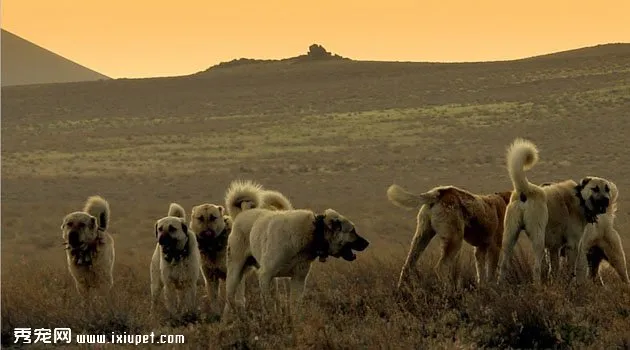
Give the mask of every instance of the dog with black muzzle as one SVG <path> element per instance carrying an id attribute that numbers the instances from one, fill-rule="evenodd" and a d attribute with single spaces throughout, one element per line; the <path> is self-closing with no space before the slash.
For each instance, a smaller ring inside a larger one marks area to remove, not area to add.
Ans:
<path id="1" fill-rule="evenodd" d="M 607 179 L 591 176 L 583 178 L 579 184 L 572 180 L 553 183 L 546 183 L 541 186 L 529 182 L 524 172 L 533 167 L 538 160 L 538 149 L 531 141 L 517 138 L 510 146 L 507 153 L 507 166 L 514 190 L 505 212 L 503 242 L 503 252 L 499 268 L 499 281 L 505 280 L 505 265 L 511 258 L 513 250 L 521 230 L 525 231 L 532 242 L 534 253 L 534 262 L 533 275 L 535 283 L 540 283 L 542 270 L 549 268 L 553 277 L 559 274 L 559 262 L 561 249 L 567 257 L 569 276 L 575 271 L 579 243 L 587 225 L 597 222 L 599 216 L 606 214 L 611 204 L 611 198 L 616 196 L 616 186 Z M 542 267 L 546 248 L 548 250 L 550 266 Z"/>
<path id="2" fill-rule="evenodd" d="M 230 217 L 226 215 L 223 207 L 219 205 L 209 204 L 205 203 L 192 208 L 189 227 L 194 232 L 196 236 L 201 257 L 201 269 L 207 293 L 208 303 L 212 306 L 218 298 L 220 294 L 220 281 L 225 280 L 226 272 L 226 259 L 227 239 L 231 229 L 232 221 Z"/>
<path id="3" fill-rule="evenodd" d="M 93 290 L 103 295 L 107 293 L 113 285 L 113 270 L 115 254 L 113 237 L 107 231 L 109 224 L 110 212 L 109 203 L 100 196 L 91 196 L 87 200 L 82 211 L 73 212 L 65 216 L 61 225 L 62 235 L 66 249 L 67 260 L 69 271 L 75 282 L 76 288 L 82 297 L 88 297 Z"/>
<path id="4" fill-rule="evenodd" d="M 184 210 L 178 203 L 170 203 L 168 215 L 156 221 L 154 230 L 157 242 L 150 266 L 152 306 L 151 313 L 155 312 L 159 297 L 162 291 L 166 308 L 171 317 L 188 317 L 194 315 L 197 311 L 197 297 L 196 290 L 200 272 L 201 260 L 196 236 L 188 227 L 185 222 L 186 215 Z"/>
<path id="5" fill-rule="evenodd" d="M 290 277 L 291 304 L 296 305 L 302 300 L 307 279 L 313 260 L 318 259 L 323 262 L 330 256 L 353 262 L 356 258 L 354 251 L 364 251 L 370 243 L 358 234 L 353 223 L 333 209 L 327 209 L 320 215 L 308 210 L 295 210 L 279 211 L 264 209 L 250 209 L 240 213 L 234 220 L 232 231 L 228 239 L 226 290 L 227 303 L 224 312 L 225 317 L 235 305 L 235 293 L 242 279 L 244 271 L 249 268 L 256 268 L 264 305 L 269 307 L 271 283 L 275 277 Z"/>
<path id="6" fill-rule="evenodd" d="M 603 281 L 599 272 L 601 261 L 607 261 L 624 283 L 630 285 L 630 278 L 628 272 L 624 250 L 620 236 L 614 227 L 614 219 L 616 218 L 618 191 L 616 185 L 611 182 L 605 183 L 603 188 L 598 184 L 593 185 L 593 178 L 585 178 L 578 189 L 581 198 L 584 198 L 584 191 L 590 192 L 590 204 L 584 199 L 584 207 L 592 216 L 592 223 L 587 224 L 579 243 L 575 268 L 575 274 L 578 283 L 583 282 L 587 276 L 594 281 L 598 281 L 603 285 Z"/>

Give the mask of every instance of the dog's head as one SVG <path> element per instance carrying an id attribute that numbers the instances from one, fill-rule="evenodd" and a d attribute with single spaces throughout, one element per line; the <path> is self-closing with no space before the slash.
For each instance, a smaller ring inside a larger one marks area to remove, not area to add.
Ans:
<path id="1" fill-rule="evenodd" d="M 61 227 L 63 240 L 72 248 L 80 248 L 92 243 L 98 238 L 98 229 L 97 218 L 88 214 L 88 213 L 78 211 L 69 214 L 64 217 Z"/>
<path id="2" fill-rule="evenodd" d="M 192 208 L 191 215 L 190 228 L 195 232 L 198 237 L 208 238 L 210 239 L 215 238 L 225 232 L 226 232 L 226 223 L 224 217 L 224 207 L 212 204 L 202 204 Z"/>
<path id="3" fill-rule="evenodd" d="M 172 216 L 167 216 L 156 221 L 155 226 L 155 234 L 159 244 L 164 252 L 168 254 L 168 253 L 176 251 L 184 251 L 188 242 L 188 228 L 184 221 L 185 219 Z"/>
<path id="4" fill-rule="evenodd" d="M 580 180 L 580 183 L 576 186 L 576 190 L 578 197 L 587 214 L 594 216 L 606 213 L 609 207 L 616 201 L 618 193 L 616 185 L 612 182 L 606 179 L 592 176 L 588 176 Z"/>
<path id="5" fill-rule="evenodd" d="M 353 251 L 362 251 L 368 247 L 369 242 L 358 234 L 353 223 L 333 209 L 325 209 L 322 220 L 325 228 L 324 237 L 328 244 L 328 254 L 336 258 L 340 257 L 348 261 L 352 261 L 357 258 Z"/>

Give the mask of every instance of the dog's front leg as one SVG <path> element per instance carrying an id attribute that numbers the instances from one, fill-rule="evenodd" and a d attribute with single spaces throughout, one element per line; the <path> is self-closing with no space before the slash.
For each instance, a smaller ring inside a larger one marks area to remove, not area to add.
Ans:
<path id="1" fill-rule="evenodd" d="M 171 283 L 166 283 L 163 288 L 163 294 L 164 298 L 165 306 L 171 317 L 177 316 L 178 311 L 178 297 L 177 292 L 174 287 Z"/>
<path id="2" fill-rule="evenodd" d="M 195 318 L 197 311 L 197 295 L 196 290 L 197 292 L 196 280 L 185 287 L 181 294 L 182 294 L 181 307 L 184 318 Z"/>
<path id="3" fill-rule="evenodd" d="M 300 320 L 303 316 L 302 309 L 302 304 L 304 295 L 305 287 L 308 277 L 310 270 L 310 264 L 308 264 L 295 269 L 292 276 L 290 280 L 290 299 L 291 311 L 297 315 Z"/>
<path id="4" fill-rule="evenodd" d="M 625 285 L 630 285 L 630 280 L 627 267 L 626 259 L 620 236 L 615 229 L 611 227 L 608 230 L 602 241 L 602 249 L 607 258 L 609 263 L 615 270 Z"/>

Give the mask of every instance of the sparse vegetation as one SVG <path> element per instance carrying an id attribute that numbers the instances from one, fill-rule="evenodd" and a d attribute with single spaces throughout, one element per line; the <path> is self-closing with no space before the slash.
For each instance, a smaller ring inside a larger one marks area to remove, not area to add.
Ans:
<path id="1" fill-rule="evenodd" d="M 471 249 L 465 246 L 456 272 L 463 283 L 454 289 L 441 286 L 430 269 L 435 262 L 437 241 L 431 244 L 409 289 L 399 294 L 394 288 L 415 226 L 415 213 L 401 210 L 386 202 L 385 191 L 392 181 L 418 191 L 442 184 L 454 184 L 481 194 L 512 188 L 504 166 L 505 148 L 517 135 L 532 138 L 541 149 L 541 163 L 529 176 L 534 183 L 600 174 L 615 181 L 622 195 L 617 226 L 630 257 L 628 204 L 624 189 L 630 187 L 627 144 L 630 91 L 627 83 L 630 52 L 615 48 L 598 55 L 549 57 L 512 62 L 469 64 L 380 63 L 332 60 L 316 65 L 276 62 L 262 68 L 245 65 L 235 70 L 213 70 L 190 77 L 2 88 L 2 347 L 12 346 L 13 327 L 71 327 L 74 332 L 183 333 L 190 348 L 313 348 L 630 348 L 630 292 L 607 267 L 604 271 L 605 288 L 590 285 L 583 288 L 553 284 L 535 288 L 527 283 L 531 277 L 528 240 L 521 238 L 522 251 L 511 274 L 512 286 L 475 288 Z M 213 315 L 205 315 L 193 326 L 172 325 L 149 318 L 149 263 L 155 242 L 152 228 L 156 219 L 164 215 L 171 200 L 188 208 L 203 202 L 221 203 L 227 184 L 235 178 L 251 178 L 288 195 L 295 206 L 321 210 L 330 207 L 343 210 L 372 245 L 352 263 L 335 260 L 316 264 L 308 284 L 304 318 L 290 323 L 286 313 L 265 321 L 260 314 L 256 284 L 250 281 L 250 309 L 244 316 L 247 322 L 225 327 Z M 99 194 L 109 200 L 112 209 L 111 230 L 116 241 L 115 290 L 111 300 L 92 311 L 80 307 L 65 262 L 59 226 L 64 215 L 79 208 L 88 195 Z"/>

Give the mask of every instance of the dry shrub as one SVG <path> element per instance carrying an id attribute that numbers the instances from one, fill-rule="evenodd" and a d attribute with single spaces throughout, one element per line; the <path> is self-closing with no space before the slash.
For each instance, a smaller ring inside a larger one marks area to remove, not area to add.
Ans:
<path id="1" fill-rule="evenodd" d="M 13 345 L 12 332 L 14 327 L 50 328 L 69 327 L 76 333 L 109 333 L 147 334 L 153 331 L 169 334 L 185 334 L 187 345 L 195 347 L 242 349 L 284 348 L 307 349 L 488 347 L 495 348 L 595 348 L 628 347 L 629 341 L 627 331 L 630 324 L 630 292 L 619 283 L 617 277 L 606 270 L 607 288 L 590 285 L 578 288 L 551 283 L 537 288 L 526 282 L 531 278 L 528 256 L 519 248 L 509 276 L 510 285 L 477 287 L 474 283 L 475 269 L 469 254 L 464 253 L 454 274 L 461 281 L 457 286 L 447 287 L 438 282 L 429 263 L 421 262 L 409 287 L 398 293 L 395 288 L 403 256 L 380 249 L 361 254 L 355 263 L 332 259 L 324 264 L 316 262 L 309 278 L 302 318 L 285 312 L 270 316 L 262 315 L 256 279 L 248 279 L 248 308 L 238 313 L 241 320 L 225 325 L 206 318 L 187 326 L 172 326 L 149 317 L 149 293 L 148 260 L 125 261 L 123 256 L 116 270 L 116 283 L 111 301 L 99 303 L 93 311 L 81 308 L 71 279 L 64 265 L 7 261 L 3 266 L 4 273 L 2 300 L 2 346 Z"/>

